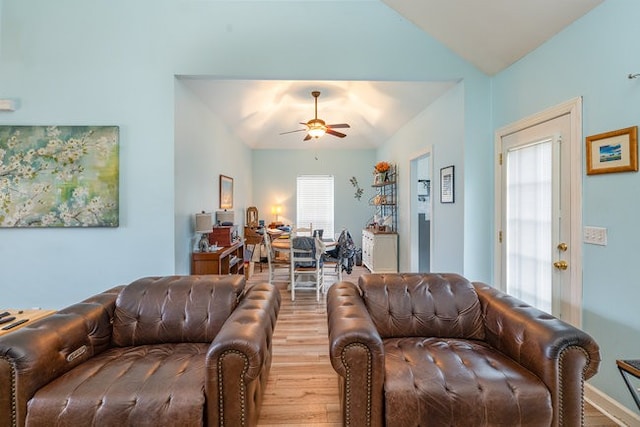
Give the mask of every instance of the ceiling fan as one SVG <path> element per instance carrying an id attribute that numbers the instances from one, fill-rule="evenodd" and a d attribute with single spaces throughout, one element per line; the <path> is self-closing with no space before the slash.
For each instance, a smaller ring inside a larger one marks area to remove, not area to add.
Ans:
<path id="1" fill-rule="evenodd" d="M 281 133 L 280 135 L 304 131 L 308 132 L 303 141 L 307 141 L 313 138 L 318 138 L 326 133 L 341 138 L 345 138 L 346 134 L 333 130 L 337 128 L 350 128 L 350 125 L 345 123 L 339 124 L 333 124 L 329 125 L 325 123 L 325 121 L 318 119 L 317 108 L 318 98 L 321 92 L 319 91 L 310 92 L 315 99 L 315 117 L 307 122 L 306 123 L 300 122 L 300 124 L 305 125 L 307 128 Z"/>

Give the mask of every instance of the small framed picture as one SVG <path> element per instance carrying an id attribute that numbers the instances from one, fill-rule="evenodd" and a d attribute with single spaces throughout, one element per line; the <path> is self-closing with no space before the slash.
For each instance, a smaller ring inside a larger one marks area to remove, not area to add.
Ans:
<path id="1" fill-rule="evenodd" d="M 233 209 L 233 178 L 224 175 L 220 175 L 219 196 L 219 205 L 220 209 Z"/>
<path id="2" fill-rule="evenodd" d="M 440 169 L 440 195 L 441 203 L 454 203 L 454 166 L 452 165 Z"/>
<path id="3" fill-rule="evenodd" d="M 637 126 L 627 128 L 586 137 L 586 151 L 587 175 L 632 171 L 638 171 Z"/>

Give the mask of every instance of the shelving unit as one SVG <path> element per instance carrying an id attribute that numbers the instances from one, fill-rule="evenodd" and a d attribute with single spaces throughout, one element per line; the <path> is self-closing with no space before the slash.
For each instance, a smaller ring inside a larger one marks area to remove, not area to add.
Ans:
<path id="1" fill-rule="evenodd" d="M 372 186 L 376 193 L 370 200 L 369 204 L 374 207 L 374 217 L 367 223 L 367 228 L 363 230 L 362 257 L 363 264 L 373 273 L 394 273 L 398 271 L 397 196 L 397 170 L 394 164 L 384 177 L 376 176 Z M 376 217 L 380 223 L 375 222 Z M 390 222 L 384 220 L 390 218 Z"/>
<path id="2" fill-rule="evenodd" d="M 386 174 L 386 179 L 382 181 L 374 181 L 372 187 L 376 190 L 376 194 L 370 199 L 370 205 L 375 207 L 374 215 L 383 219 L 391 216 L 391 224 L 390 229 L 383 230 L 387 232 L 397 232 L 397 170 L 395 164 Z"/>

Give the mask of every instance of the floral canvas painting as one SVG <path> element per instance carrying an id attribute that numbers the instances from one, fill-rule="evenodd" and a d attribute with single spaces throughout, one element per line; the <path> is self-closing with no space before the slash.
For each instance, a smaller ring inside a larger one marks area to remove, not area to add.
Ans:
<path id="1" fill-rule="evenodd" d="M 0 227 L 117 227 L 119 223 L 119 161 L 118 156 L 119 128 L 115 126 L 0 126 Z"/>

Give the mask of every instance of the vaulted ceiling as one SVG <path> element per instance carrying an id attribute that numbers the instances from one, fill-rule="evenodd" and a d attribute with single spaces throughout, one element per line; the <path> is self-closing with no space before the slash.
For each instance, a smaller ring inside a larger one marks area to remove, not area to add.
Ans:
<path id="1" fill-rule="evenodd" d="M 207 104 L 212 111 L 221 118 L 233 133 L 251 147 L 257 149 L 355 148 L 375 148 L 384 142 L 457 82 L 305 81 L 220 80 L 184 77 L 182 81 Z M 381 0 L 388 6 L 486 74 L 493 75 L 511 65 L 605 0 Z M 342 139 L 329 135 L 303 143 L 306 132 L 281 133 L 305 128 L 302 123 L 314 118 L 314 99 L 310 93 L 315 90 L 322 91 L 318 101 L 318 117 L 329 123 L 349 123 L 350 129 L 339 129 L 348 136 Z"/>

